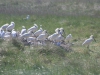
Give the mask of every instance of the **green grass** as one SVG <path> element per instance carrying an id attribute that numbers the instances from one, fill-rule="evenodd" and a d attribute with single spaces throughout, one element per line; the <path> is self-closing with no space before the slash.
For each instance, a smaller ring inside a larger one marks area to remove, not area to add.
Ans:
<path id="1" fill-rule="evenodd" d="M 21 30 L 21 26 L 25 25 L 27 29 L 32 26 L 35 22 L 38 25 L 42 25 L 42 28 L 47 30 L 49 34 L 52 34 L 54 32 L 55 28 L 63 27 L 65 30 L 66 35 L 68 35 L 70 32 L 73 36 L 72 41 L 75 45 L 74 44 L 71 48 L 71 51 L 69 52 L 59 47 L 58 47 L 51 45 L 51 44 L 46 47 L 32 47 L 34 48 L 25 47 L 18 42 L 16 43 L 16 41 L 12 43 L 12 42 L 13 41 L 5 42 L 1 40 L 0 41 L 0 75 L 99 75 L 100 73 L 100 37 L 100 18 L 85 16 L 77 16 L 79 17 L 73 16 L 67 16 L 63 17 L 59 16 L 39 16 L 31 15 L 30 19 L 28 20 L 24 20 L 22 19 L 26 16 L 24 15 L 20 16 L 16 15 L 0 15 L 0 24 L 1 26 L 6 23 L 11 23 L 9 22 L 14 21 L 16 26 L 15 25 L 15 29 L 20 31 Z M 95 52 L 87 51 L 89 50 L 85 47 L 81 45 L 83 41 L 91 35 L 92 33 L 97 41 L 95 42 L 93 41 L 90 46 L 90 49 Z M 13 44 L 13 43 L 15 43 L 17 44 Z M 19 46 L 20 45 L 22 46 Z"/>

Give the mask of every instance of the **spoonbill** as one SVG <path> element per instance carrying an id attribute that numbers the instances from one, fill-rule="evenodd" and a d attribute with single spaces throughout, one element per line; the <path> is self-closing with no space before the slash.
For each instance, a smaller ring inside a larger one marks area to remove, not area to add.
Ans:
<path id="1" fill-rule="evenodd" d="M 27 31 L 25 27 L 26 26 L 22 26 L 22 29 L 20 35 L 21 35 L 27 32 Z"/>
<path id="2" fill-rule="evenodd" d="M 6 30 L 6 28 L 10 25 L 7 23 L 5 24 L 2 26 L 1 25 L 1 30 L 2 28 L 5 32 Z"/>
<path id="3" fill-rule="evenodd" d="M 60 30 L 58 28 L 56 32 L 49 36 L 48 35 L 48 40 L 55 42 L 56 38 L 60 35 Z"/>
<path id="4" fill-rule="evenodd" d="M 21 39 L 26 39 L 32 35 L 32 31 L 30 31 L 21 35 L 20 36 Z"/>
<path id="5" fill-rule="evenodd" d="M 90 37 L 91 38 L 86 39 L 82 44 L 83 45 L 87 45 L 87 47 L 88 49 L 90 44 L 94 39 L 95 43 L 96 41 L 93 36 L 92 34 Z"/>
<path id="6" fill-rule="evenodd" d="M 68 44 L 72 38 L 72 34 L 68 34 L 70 35 L 66 36 L 65 41 L 68 41 Z"/>
<path id="7" fill-rule="evenodd" d="M 36 37 L 38 37 L 43 31 L 43 29 L 41 28 L 35 32 L 34 35 Z"/>
<path id="8" fill-rule="evenodd" d="M 47 31 L 45 30 L 41 33 L 43 34 L 40 34 L 37 38 L 37 40 L 41 42 L 43 44 L 46 39 L 48 35 Z"/>
<path id="9" fill-rule="evenodd" d="M 15 24 L 14 22 L 10 22 L 12 23 L 5 29 L 10 32 L 12 31 L 13 28 L 14 30 Z"/>
<path id="10" fill-rule="evenodd" d="M 26 31 L 32 31 L 34 33 L 38 28 L 37 24 L 33 24 L 35 25 L 31 27 Z"/>

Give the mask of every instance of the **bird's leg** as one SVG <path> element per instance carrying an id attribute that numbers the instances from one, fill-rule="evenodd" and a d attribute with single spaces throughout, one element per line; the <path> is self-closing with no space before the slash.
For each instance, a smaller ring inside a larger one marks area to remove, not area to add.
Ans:
<path id="1" fill-rule="evenodd" d="M 93 52 L 95 51 L 90 50 L 89 45 L 87 47 L 89 50 L 89 51 Z"/>
<path id="2" fill-rule="evenodd" d="M 89 50 L 89 45 L 87 47 Z"/>

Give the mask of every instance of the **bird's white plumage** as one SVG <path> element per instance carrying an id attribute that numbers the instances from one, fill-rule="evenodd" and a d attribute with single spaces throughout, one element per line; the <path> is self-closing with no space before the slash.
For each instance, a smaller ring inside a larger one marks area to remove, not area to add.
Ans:
<path id="1" fill-rule="evenodd" d="M 27 15 L 26 19 L 28 20 L 30 17 L 30 15 Z"/>
<path id="2" fill-rule="evenodd" d="M 55 41 L 56 39 L 60 34 L 60 30 L 58 28 L 56 32 L 56 33 L 53 34 L 48 37 L 49 40 L 51 41 Z"/>
<path id="3" fill-rule="evenodd" d="M 55 41 L 57 42 L 61 42 L 64 41 L 64 37 L 61 35 L 59 35 L 56 39 Z"/>
<path id="4" fill-rule="evenodd" d="M 27 30 L 30 31 L 35 32 L 38 28 L 37 24 L 33 24 L 35 25 L 31 27 Z"/>
<path id="5" fill-rule="evenodd" d="M 37 40 L 43 41 L 46 40 L 46 39 L 48 35 L 46 30 L 45 30 L 41 33 L 43 34 L 40 34 L 37 38 Z"/>
<path id="6" fill-rule="evenodd" d="M 25 27 L 26 26 L 22 26 L 22 29 L 20 35 L 21 35 L 27 32 L 27 31 Z"/>
<path id="7" fill-rule="evenodd" d="M 13 29 L 11 33 L 12 38 L 16 38 L 17 36 L 17 32 Z"/>
<path id="8" fill-rule="evenodd" d="M 3 40 L 5 33 L 5 32 L 6 31 L 2 30 L 0 32 L 0 38 L 2 38 Z"/>
<path id="9" fill-rule="evenodd" d="M 61 34 L 63 34 L 64 33 L 65 35 L 64 28 L 60 27 L 62 28 L 59 28 Z"/>
<path id="10" fill-rule="evenodd" d="M 66 35 L 65 41 L 69 41 L 68 42 L 72 39 L 72 35 L 70 33 L 67 37 Z"/>
<path id="11" fill-rule="evenodd" d="M 10 25 L 7 23 L 5 24 L 2 26 L 1 25 L 1 30 L 2 28 L 5 32 L 6 30 L 6 28 Z"/>
<path id="12" fill-rule="evenodd" d="M 29 42 L 36 42 L 36 37 L 28 37 L 27 40 Z"/>
<path id="13" fill-rule="evenodd" d="M 12 21 L 11 24 L 5 29 L 8 31 L 12 31 L 13 28 L 14 30 L 15 25 L 14 21 L 13 23 Z"/>
<path id="14" fill-rule="evenodd" d="M 42 35 L 43 30 L 41 27 L 40 29 L 35 32 L 34 35 L 36 37 L 38 37 L 41 33 Z"/>
<path id="15" fill-rule="evenodd" d="M 83 45 L 88 45 L 92 42 L 93 38 L 93 35 L 91 35 L 90 38 L 86 39 L 82 44 Z"/>
<path id="16" fill-rule="evenodd" d="M 31 36 L 32 34 L 32 32 L 30 31 L 26 33 L 25 33 L 20 36 L 22 38 L 27 38 Z"/>

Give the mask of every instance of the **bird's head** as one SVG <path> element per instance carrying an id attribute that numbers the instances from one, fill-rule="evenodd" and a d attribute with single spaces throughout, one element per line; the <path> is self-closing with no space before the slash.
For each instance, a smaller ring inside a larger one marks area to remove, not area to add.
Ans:
<path id="1" fill-rule="evenodd" d="M 38 28 L 37 24 L 34 24 L 34 26 Z"/>
<path id="2" fill-rule="evenodd" d="M 15 24 L 12 20 L 11 24 Z"/>
<path id="3" fill-rule="evenodd" d="M 25 26 L 22 26 L 23 29 L 25 29 Z"/>
<path id="4" fill-rule="evenodd" d="M 92 38 L 96 43 L 96 41 L 93 35 L 91 35 L 90 38 Z"/>

